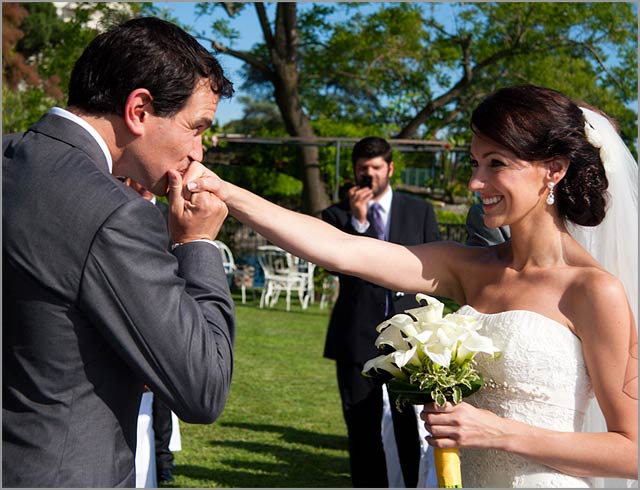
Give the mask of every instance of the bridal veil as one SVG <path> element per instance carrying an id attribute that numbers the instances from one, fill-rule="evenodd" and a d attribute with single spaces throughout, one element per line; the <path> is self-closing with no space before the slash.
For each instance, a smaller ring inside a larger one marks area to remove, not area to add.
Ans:
<path id="1" fill-rule="evenodd" d="M 636 329 L 638 315 L 638 165 L 616 130 L 608 119 L 590 109 L 581 107 L 586 122 L 585 131 L 588 141 L 600 150 L 600 155 L 607 175 L 609 196 L 606 215 L 600 225 L 588 227 L 567 223 L 567 227 L 572 236 L 609 272 L 619 278 L 623 284 L 634 316 Z M 595 399 L 587 413 L 585 429 L 591 432 L 607 431 L 604 419 Z M 599 479 L 599 486 L 618 488 L 623 480 L 613 479 Z M 626 486 L 637 486 L 637 480 L 627 480 Z"/>

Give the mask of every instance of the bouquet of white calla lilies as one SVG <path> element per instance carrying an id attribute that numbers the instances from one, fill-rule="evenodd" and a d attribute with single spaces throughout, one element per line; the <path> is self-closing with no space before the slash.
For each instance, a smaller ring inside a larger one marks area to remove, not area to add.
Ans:
<path id="1" fill-rule="evenodd" d="M 443 316 L 444 304 L 435 298 L 419 293 L 416 297 L 417 302 L 425 301 L 426 305 L 396 315 L 376 326 L 379 335 L 375 342 L 376 347 L 385 353 L 366 362 L 362 374 L 368 376 L 382 375 L 391 376 L 388 387 L 395 395 L 398 408 L 407 403 L 420 404 L 434 402 L 441 407 L 447 401 L 457 404 L 465 397 L 480 389 L 483 383 L 482 375 L 474 369 L 474 357 L 481 352 L 496 357 L 500 352 L 491 339 L 478 333 L 482 325 L 475 317 L 454 313 Z M 453 488 L 461 487 L 459 454 L 456 448 L 446 450 L 435 448 L 434 453 L 439 482 L 439 486 Z"/>
<path id="2" fill-rule="evenodd" d="M 434 401 L 442 406 L 448 397 L 455 403 L 459 402 L 463 394 L 467 395 L 478 389 L 482 382 L 481 375 L 473 369 L 473 359 L 476 354 L 483 353 L 496 356 L 499 351 L 491 339 L 478 333 L 482 325 L 475 317 L 453 313 L 443 316 L 444 304 L 435 298 L 419 293 L 415 300 L 427 302 L 425 306 L 408 310 L 385 321 L 377 326 L 378 336 L 375 343 L 376 347 L 388 352 L 366 362 L 363 371 L 364 375 L 374 375 L 384 371 L 392 376 L 393 380 L 412 385 L 410 392 L 398 398 L 398 403 L 415 400 L 418 391 L 422 391 L 421 402 Z M 390 389 L 401 388 L 397 383 L 390 383 Z"/>

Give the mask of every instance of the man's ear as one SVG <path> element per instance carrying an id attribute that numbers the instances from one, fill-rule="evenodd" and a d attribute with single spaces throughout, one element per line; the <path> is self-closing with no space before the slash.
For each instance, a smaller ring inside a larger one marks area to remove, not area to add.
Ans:
<path id="1" fill-rule="evenodd" d="M 394 169 L 394 163 L 392 160 L 390 163 L 389 161 L 389 166 L 388 177 L 391 177 L 393 175 Z"/>
<path id="2" fill-rule="evenodd" d="M 562 157 L 555 158 L 549 163 L 547 173 L 547 178 L 557 184 L 565 175 L 568 169 L 569 165 L 569 159 Z"/>
<path id="3" fill-rule="evenodd" d="M 124 120 L 125 124 L 132 133 L 138 136 L 144 134 L 144 125 L 153 109 L 153 98 L 147 89 L 138 88 L 130 93 L 125 103 L 124 114 Z"/>

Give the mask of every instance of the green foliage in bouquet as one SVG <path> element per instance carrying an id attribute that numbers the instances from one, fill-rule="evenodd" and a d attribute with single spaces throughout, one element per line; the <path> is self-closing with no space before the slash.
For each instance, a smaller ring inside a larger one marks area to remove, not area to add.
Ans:
<path id="1" fill-rule="evenodd" d="M 410 375 L 409 382 L 393 379 L 389 381 L 388 386 L 390 391 L 397 395 L 396 403 L 400 407 L 407 404 L 423 404 L 433 402 L 440 406 L 444 405 L 447 400 L 455 404 L 459 403 L 463 398 L 468 396 L 480 389 L 483 384 L 482 375 L 476 371 L 470 361 L 458 366 L 454 363 L 447 369 L 427 360 L 423 366 L 423 370 L 417 370 Z"/>

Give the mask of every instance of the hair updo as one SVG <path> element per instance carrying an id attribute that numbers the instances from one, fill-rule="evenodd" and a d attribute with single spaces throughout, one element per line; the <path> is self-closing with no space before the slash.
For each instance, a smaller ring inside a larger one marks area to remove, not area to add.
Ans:
<path id="1" fill-rule="evenodd" d="M 570 161 L 566 174 L 555 186 L 556 202 L 560 216 L 576 224 L 584 226 L 594 226 L 600 223 L 605 215 L 608 182 L 599 151 L 585 138 L 585 119 L 581 110 L 572 100 L 557 91 L 533 85 L 521 85 L 501 89 L 484 99 L 472 113 L 471 122 L 472 131 L 487 138 L 511 151 L 522 161 L 547 161 L 559 156 Z"/>

